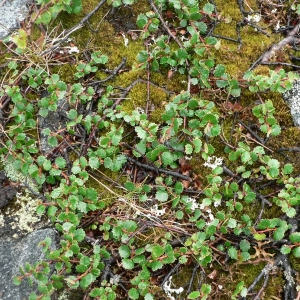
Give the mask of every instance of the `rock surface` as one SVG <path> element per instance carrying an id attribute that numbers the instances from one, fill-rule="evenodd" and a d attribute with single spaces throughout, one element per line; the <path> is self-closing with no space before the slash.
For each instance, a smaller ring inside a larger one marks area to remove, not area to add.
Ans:
<path id="1" fill-rule="evenodd" d="M 0 4 L 0 39 L 2 39 L 12 33 L 12 31 L 20 27 L 19 25 L 21 21 L 25 19 L 27 14 L 28 10 L 26 5 L 33 1 L 30 0 L 3 0 Z"/>
<path id="2" fill-rule="evenodd" d="M 15 198 L 17 193 L 17 189 L 15 186 L 11 185 L 9 185 L 9 183 L 8 179 L 5 174 L 4 171 L 0 171 L 0 208 L 2 208 L 6 206 L 8 204 Z"/>
<path id="3" fill-rule="evenodd" d="M 284 93 L 283 96 L 284 100 L 288 103 L 290 108 L 292 117 L 294 121 L 295 126 L 300 127 L 300 80 L 294 82 L 293 87 L 292 89 Z"/>
<path id="4" fill-rule="evenodd" d="M 47 237 L 50 237 L 54 242 L 57 238 L 56 232 L 53 229 L 48 228 L 35 231 L 16 241 L 16 239 L 8 237 L 4 238 L 3 235 L 0 239 L 0 281 L 0 300 L 19 300 L 28 299 L 31 292 L 37 291 L 37 284 L 35 283 L 30 287 L 26 279 L 18 286 L 14 285 L 13 280 L 14 277 L 20 275 L 19 268 L 24 266 L 26 262 L 32 264 L 45 258 L 41 248 L 37 245 Z M 52 243 L 54 249 L 56 243 Z"/>

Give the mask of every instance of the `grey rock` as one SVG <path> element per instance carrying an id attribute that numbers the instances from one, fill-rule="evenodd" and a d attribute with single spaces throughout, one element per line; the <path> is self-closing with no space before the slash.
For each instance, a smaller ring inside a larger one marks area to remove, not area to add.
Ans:
<path id="1" fill-rule="evenodd" d="M 295 126 L 300 127 L 300 80 L 294 82 L 292 89 L 288 91 L 283 94 L 283 98 L 289 105 L 291 112 L 291 113 Z"/>
<path id="2" fill-rule="evenodd" d="M 40 141 L 40 146 L 41 150 L 44 155 L 47 153 L 51 152 L 55 147 L 49 145 L 48 142 L 48 136 L 44 134 L 43 135 L 43 130 L 47 128 L 50 129 L 51 133 L 55 133 L 66 126 L 66 122 L 67 118 L 66 116 L 69 109 L 69 105 L 67 99 L 63 98 L 63 99 L 58 100 L 57 107 L 58 105 L 57 111 L 49 111 L 47 116 L 46 117 L 38 116 L 39 129 Z"/>
<path id="3" fill-rule="evenodd" d="M 0 39 L 2 39 L 12 33 L 12 31 L 20 27 L 20 22 L 24 20 L 26 18 L 28 11 L 28 9 L 26 5 L 32 2 L 31 0 L 2 0 L 0 3 Z"/>
<path id="4" fill-rule="evenodd" d="M 31 292 L 37 292 L 37 285 L 33 280 L 33 286 L 29 285 L 27 280 L 25 280 L 18 286 L 14 285 L 13 280 L 14 277 L 20 275 L 19 269 L 24 266 L 26 262 L 32 264 L 45 259 L 45 257 L 41 247 L 37 245 L 47 237 L 52 238 L 52 248 L 57 250 L 57 245 L 55 242 L 57 239 L 57 234 L 53 229 L 47 228 L 45 229 L 37 230 L 18 240 L 11 238 L 0 238 L 0 245 L 0 297 L 1 300 L 19 300 L 28 299 Z"/>

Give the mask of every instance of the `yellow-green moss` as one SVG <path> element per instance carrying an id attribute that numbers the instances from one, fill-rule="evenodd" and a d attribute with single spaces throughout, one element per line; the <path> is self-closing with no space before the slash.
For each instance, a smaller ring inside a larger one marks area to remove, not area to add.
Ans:
<path id="1" fill-rule="evenodd" d="M 272 33 L 270 29 L 264 30 L 271 36 L 268 37 L 249 26 L 240 27 L 240 35 L 242 43 L 241 47 L 238 42 L 236 43 L 225 39 L 221 39 L 221 50 L 214 52 L 218 63 L 223 63 L 227 68 L 227 72 L 234 77 L 242 75 L 251 65 L 258 58 L 268 49 L 271 44 L 277 42 L 279 38 L 278 36 Z M 237 1 L 227 1 L 217 0 L 215 1 L 218 11 L 222 12 L 222 15 L 226 17 L 230 16 L 233 20 L 229 23 L 221 22 L 214 31 L 214 34 L 235 39 L 239 38 L 236 29 L 237 24 L 243 20 L 243 16 L 238 5 Z M 253 3 L 251 6 L 253 10 L 258 10 L 257 6 Z M 257 25 L 264 26 L 262 21 Z"/>

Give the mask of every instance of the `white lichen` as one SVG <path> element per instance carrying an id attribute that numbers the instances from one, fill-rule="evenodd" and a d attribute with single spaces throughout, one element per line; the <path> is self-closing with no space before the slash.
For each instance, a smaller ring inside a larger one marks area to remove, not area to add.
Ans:
<path id="1" fill-rule="evenodd" d="M 223 159 L 221 158 L 219 158 L 215 156 L 210 156 L 212 157 L 208 157 L 207 161 L 204 164 L 204 166 L 206 166 L 212 169 L 214 169 L 219 166 L 222 165 L 223 161 Z"/>
<path id="2" fill-rule="evenodd" d="M 150 210 L 151 214 L 155 216 L 161 216 L 165 214 L 166 210 L 166 208 L 160 209 L 158 209 L 158 205 L 156 203 Z"/>
<path id="3" fill-rule="evenodd" d="M 190 208 L 192 211 L 196 211 L 194 210 L 199 208 L 199 204 L 197 203 L 195 198 L 191 197 L 189 197 L 188 199 L 187 197 L 187 201 L 188 205 L 189 203 L 193 203 L 192 204 Z"/>
<path id="4" fill-rule="evenodd" d="M 32 232 L 34 229 L 34 224 L 40 222 L 40 218 L 36 213 L 37 204 L 37 200 L 32 198 L 29 193 L 25 191 L 24 193 L 17 193 L 16 197 L 17 197 L 16 203 L 14 203 L 20 207 L 17 211 L 16 211 L 9 214 L 12 219 L 15 220 L 10 223 L 11 228 L 17 230 L 17 231 L 28 232 Z"/>
<path id="5" fill-rule="evenodd" d="M 4 226 L 5 216 L 6 215 L 10 217 L 9 226 L 17 232 L 12 236 L 17 238 L 19 232 L 33 232 L 35 224 L 41 221 L 40 217 L 36 213 L 38 203 L 37 199 L 31 197 L 31 193 L 27 188 L 25 190 L 16 194 L 16 200 L 14 204 L 14 208 L 12 211 L 9 207 L 6 211 L 4 215 L 0 215 L 0 226 Z M 28 178 L 21 173 L 14 169 L 13 165 L 13 161 L 9 159 L 7 161 L 2 155 L 1 161 L 4 165 L 4 170 L 7 177 L 12 181 L 22 183 L 26 183 L 33 191 L 38 191 L 38 187 L 31 178 Z"/>
<path id="6" fill-rule="evenodd" d="M 169 280 L 168 280 L 164 283 L 163 288 L 164 291 L 170 299 L 171 300 L 175 300 L 175 296 L 174 298 L 171 294 L 180 294 L 185 290 L 183 289 L 185 288 L 181 287 L 177 289 L 173 289 L 171 288 L 172 280 L 172 275 L 171 277 L 170 275 Z"/>
<path id="7" fill-rule="evenodd" d="M 245 18 L 250 22 L 258 23 L 261 19 L 261 15 L 257 14 L 253 14 L 255 15 L 249 15 Z"/>

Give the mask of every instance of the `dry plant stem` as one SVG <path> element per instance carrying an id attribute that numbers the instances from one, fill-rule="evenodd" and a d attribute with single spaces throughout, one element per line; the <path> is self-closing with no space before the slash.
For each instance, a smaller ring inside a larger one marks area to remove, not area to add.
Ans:
<path id="1" fill-rule="evenodd" d="M 126 58 L 123 58 L 121 62 L 111 73 L 108 77 L 102 80 L 94 81 L 90 83 L 88 83 L 88 86 L 92 86 L 97 85 L 101 83 L 104 83 L 115 77 L 119 72 L 126 64 Z"/>
<path id="2" fill-rule="evenodd" d="M 79 29 L 83 27 L 88 20 L 97 12 L 106 1 L 107 0 L 103 0 L 98 3 L 98 4 L 94 9 L 81 20 L 78 24 L 67 30 L 66 31 L 63 38 L 62 38 L 54 45 L 50 48 L 41 52 L 40 55 L 42 56 L 51 52 L 60 46 L 61 44 L 62 43 L 67 40 L 70 35 Z"/>
<path id="3" fill-rule="evenodd" d="M 288 258 L 288 256 L 284 255 L 280 252 L 276 257 L 273 264 L 267 264 L 262 270 L 259 274 L 254 280 L 247 290 L 248 294 L 252 292 L 253 291 L 255 287 L 262 278 L 263 277 L 267 276 L 273 270 L 280 266 L 282 266 L 282 267 L 284 271 L 284 276 L 286 281 L 286 285 L 284 287 L 284 294 L 282 299 L 284 300 L 288 300 L 295 299 L 296 295 L 295 291 L 294 272 L 291 267 Z M 244 298 L 243 296 L 242 300 L 246 300 L 245 296 Z M 263 287 L 261 288 L 264 288 L 264 284 Z"/>
<path id="4" fill-rule="evenodd" d="M 162 168 L 158 168 L 145 164 L 141 163 L 138 161 L 128 156 L 126 156 L 128 161 L 135 164 L 136 165 L 147 170 L 152 171 L 156 173 L 163 173 L 169 175 L 191 182 L 192 180 L 190 177 L 186 176 L 174 171 L 167 170 Z"/>
<path id="5" fill-rule="evenodd" d="M 277 152 L 281 152 L 285 151 L 294 152 L 300 152 L 300 147 L 296 147 L 286 148 L 282 147 L 284 148 L 279 148 L 279 149 L 275 151 Z"/>
<path id="6" fill-rule="evenodd" d="M 290 63 L 280 62 L 263 62 L 265 63 L 261 63 L 261 65 L 279 65 L 291 67 L 296 69 L 300 69 L 300 66 L 299 65 L 295 65 Z"/>
<path id="7" fill-rule="evenodd" d="M 264 63 L 269 62 L 270 58 L 284 47 L 288 45 L 291 45 L 295 43 L 300 40 L 300 39 L 295 37 L 298 33 L 300 28 L 300 23 L 298 23 L 287 35 L 284 39 L 281 40 L 278 44 L 271 46 L 271 48 L 266 52 L 262 55 L 261 59 L 261 63 Z"/>
<path id="8" fill-rule="evenodd" d="M 263 292 L 265 289 L 268 283 L 269 279 L 269 275 L 268 272 L 265 276 L 265 278 L 262 286 L 253 300 L 260 300 L 260 297 Z"/>
<path id="9" fill-rule="evenodd" d="M 253 137 L 262 144 L 264 144 L 264 142 L 256 133 L 251 130 L 251 128 L 246 125 L 240 120 L 238 122 L 245 128 L 246 128 Z"/>

